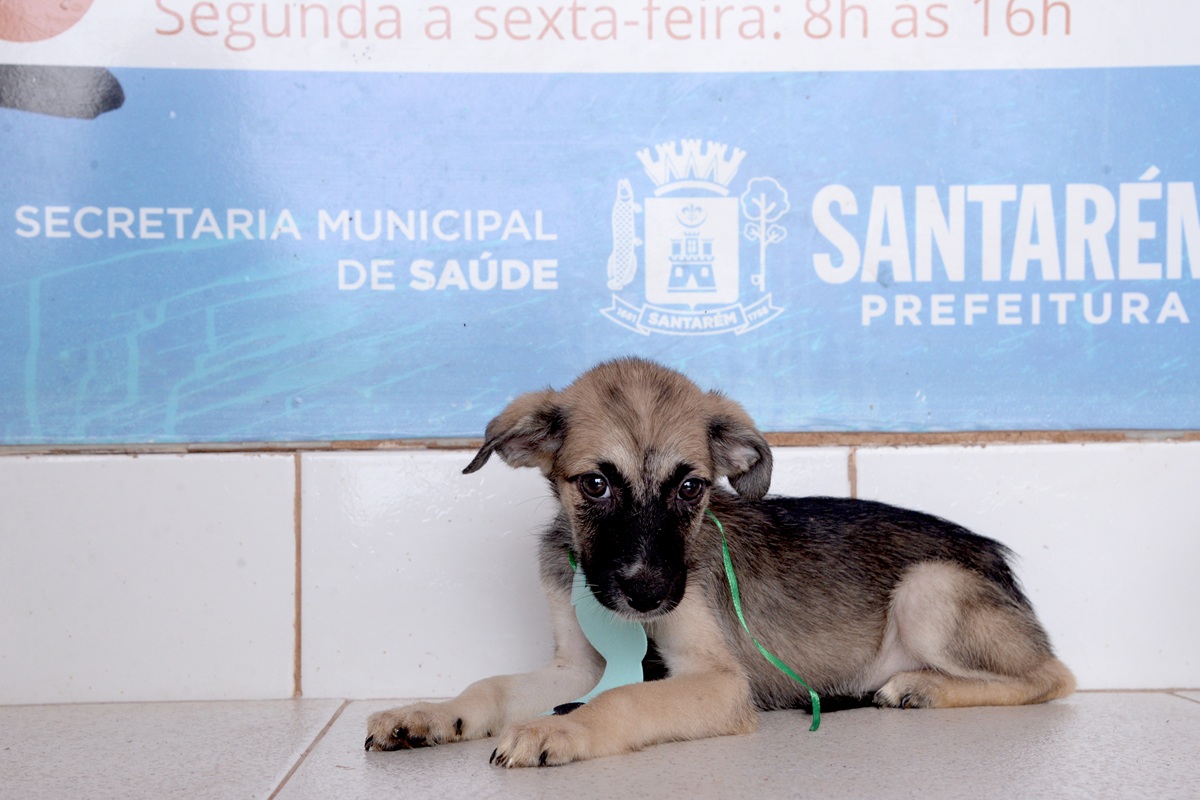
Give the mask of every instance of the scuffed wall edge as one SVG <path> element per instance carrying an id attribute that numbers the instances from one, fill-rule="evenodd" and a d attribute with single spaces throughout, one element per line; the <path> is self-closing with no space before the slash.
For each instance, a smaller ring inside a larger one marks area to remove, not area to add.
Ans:
<path id="1" fill-rule="evenodd" d="M 802 447 L 911 447 L 948 445 L 983 446 L 998 444 L 1037 444 L 1179 442 L 1200 441 L 1200 431 L 1194 430 L 1048 430 L 1044 431 L 992 431 L 904 433 L 890 432 L 782 432 L 765 434 L 771 446 Z M 482 440 L 475 438 L 349 440 L 322 442 L 241 442 L 219 443 L 20 445 L 0 446 L 0 456 L 61 455 L 236 453 L 279 453 L 416 450 L 474 450 L 482 444 Z"/>

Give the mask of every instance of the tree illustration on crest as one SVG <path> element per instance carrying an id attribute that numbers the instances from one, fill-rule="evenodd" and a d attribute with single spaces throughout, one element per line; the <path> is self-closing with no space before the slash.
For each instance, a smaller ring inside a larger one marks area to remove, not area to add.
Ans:
<path id="1" fill-rule="evenodd" d="M 782 226 L 774 223 L 790 210 L 787 192 L 775 179 L 767 177 L 751 179 L 740 199 L 743 213 L 749 221 L 744 230 L 745 238 L 759 243 L 759 272 L 751 278 L 753 285 L 765 292 L 766 251 L 768 245 L 778 243 L 786 237 L 788 231 Z"/>

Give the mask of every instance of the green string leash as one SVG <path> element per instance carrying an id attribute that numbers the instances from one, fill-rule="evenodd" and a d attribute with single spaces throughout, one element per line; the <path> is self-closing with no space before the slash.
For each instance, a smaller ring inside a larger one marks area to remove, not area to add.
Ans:
<path id="1" fill-rule="evenodd" d="M 812 709 L 812 723 L 809 730 L 816 731 L 820 724 L 820 702 L 818 694 L 789 666 L 762 645 L 750 630 L 744 617 L 738 585 L 725 535 L 723 525 L 711 510 L 706 510 L 708 515 L 716 525 L 721 536 L 725 572 L 730 588 L 733 602 L 737 616 L 742 626 L 765 659 L 779 670 L 809 691 Z"/>

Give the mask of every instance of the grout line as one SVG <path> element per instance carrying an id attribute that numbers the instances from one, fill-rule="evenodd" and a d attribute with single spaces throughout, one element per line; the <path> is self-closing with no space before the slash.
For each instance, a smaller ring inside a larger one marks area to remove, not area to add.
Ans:
<path id="1" fill-rule="evenodd" d="M 268 797 L 267 800 L 274 800 L 285 786 L 323 739 L 351 702 L 344 699 L 341 705 L 291 767 Z"/>
<path id="2" fill-rule="evenodd" d="M 852 445 L 849 449 L 848 462 L 849 497 L 857 499 L 858 495 L 858 474 L 857 455 L 858 447 Z"/>
<path id="3" fill-rule="evenodd" d="M 1200 688 L 1174 687 L 1168 688 L 1114 688 L 1092 689 L 1077 689 L 1075 693 L 1086 694 L 1127 694 L 1131 693 L 1152 694 L 1176 694 L 1180 692 L 1200 692 Z"/>
<path id="4" fill-rule="evenodd" d="M 293 505 L 295 552 L 294 565 L 294 642 L 293 665 L 293 698 L 303 697 L 302 676 L 302 468 L 302 455 L 298 452 L 293 455 L 294 463 L 294 492 Z"/>
<path id="5" fill-rule="evenodd" d="M 1179 692 L 1186 690 L 1177 690 L 1171 692 L 1172 695 L 1189 702 L 1200 704 L 1200 699 L 1185 696 Z"/>

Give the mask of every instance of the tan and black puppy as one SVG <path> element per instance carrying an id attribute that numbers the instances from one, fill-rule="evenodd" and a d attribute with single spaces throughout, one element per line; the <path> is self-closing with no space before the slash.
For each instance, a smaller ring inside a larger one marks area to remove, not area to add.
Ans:
<path id="1" fill-rule="evenodd" d="M 508 767 L 556 764 L 633 751 L 654 743 L 746 732 L 755 728 L 758 710 L 809 707 L 808 692 L 766 661 L 737 621 L 724 571 L 720 534 L 706 509 L 723 523 L 750 630 L 834 707 L 865 703 L 906 708 L 1038 703 L 1068 695 L 1075 688 L 1072 674 L 1057 658 L 1008 565 L 1005 547 L 939 518 L 878 503 L 850 499 L 765 497 L 771 478 L 772 452 L 741 406 L 717 393 L 703 391 L 681 374 L 646 361 L 627 359 L 600 364 L 562 391 L 546 390 L 520 396 L 487 426 L 485 443 L 464 472 L 477 471 L 494 452 L 511 466 L 539 468 L 562 508 L 541 542 L 541 577 L 551 605 L 556 647 L 554 660 L 539 672 L 482 679 L 448 702 L 416 704 L 377 713 L 369 719 L 366 749 L 393 750 L 500 735 L 492 762 Z M 626 618 L 642 621 L 665 670 L 665 678 L 608 690 L 568 715 L 545 716 L 545 711 L 584 695 L 598 682 L 604 663 L 582 634 L 569 599 L 573 575 L 567 551 L 574 552 L 599 603 Z"/>

